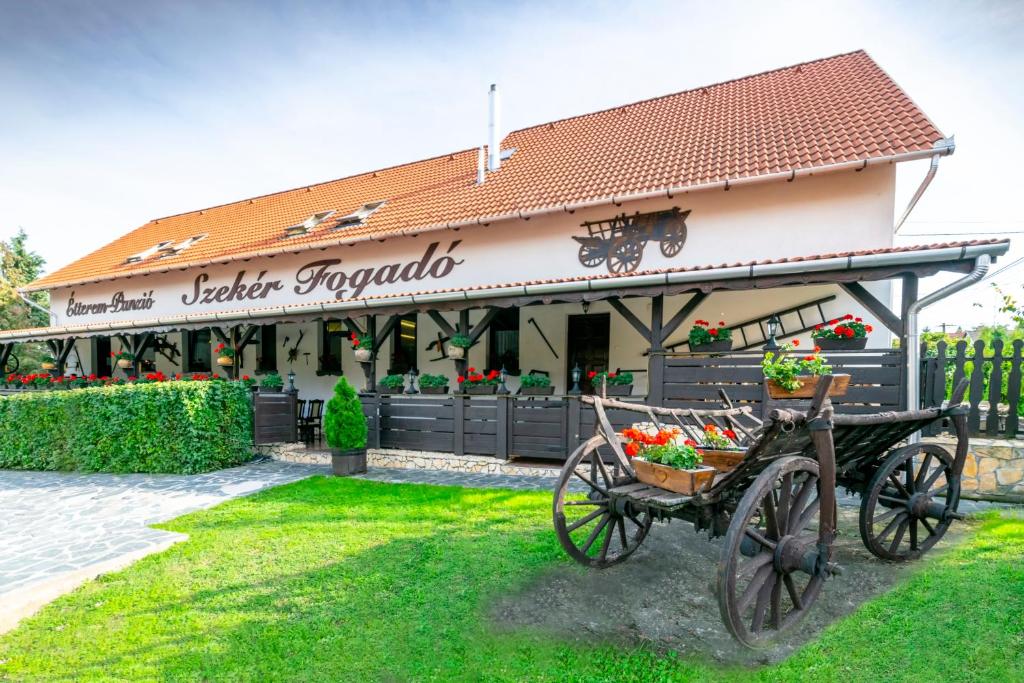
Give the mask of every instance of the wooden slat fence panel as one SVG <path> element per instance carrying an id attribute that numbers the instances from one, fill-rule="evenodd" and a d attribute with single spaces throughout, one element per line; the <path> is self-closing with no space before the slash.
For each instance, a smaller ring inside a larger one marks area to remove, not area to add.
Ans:
<path id="1" fill-rule="evenodd" d="M 529 399 L 510 399 L 506 401 L 510 412 L 508 424 L 510 432 L 509 454 L 513 456 L 562 461 L 567 457 L 567 445 L 568 439 L 567 426 L 567 401 L 555 398 L 536 397 Z"/>
<path id="2" fill-rule="evenodd" d="M 296 414 L 296 394 L 287 392 L 267 392 L 261 391 L 253 394 L 254 441 L 256 445 L 297 441 Z"/>

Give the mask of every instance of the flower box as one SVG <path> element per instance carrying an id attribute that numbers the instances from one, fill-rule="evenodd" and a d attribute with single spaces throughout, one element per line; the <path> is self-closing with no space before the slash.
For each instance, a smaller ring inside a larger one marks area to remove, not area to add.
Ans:
<path id="1" fill-rule="evenodd" d="M 364 363 L 368 363 L 372 361 L 373 354 L 371 349 L 361 348 L 357 348 L 354 352 L 355 359 L 359 362 Z"/>
<path id="2" fill-rule="evenodd" d="M 466 349 L 462 347 L 456 346 L 449 344 L 447 351 L 447 355 L 449 359 L 454 360 L 462 360 L 465 356 Z"/>
<path id="3" fill-rule="evenodd" d="M 443 386 L 420 386 L 420 393 L 427 395 L 434 395 L 447 394 L 449 389 L 448 384 Z"/>
<path id="4" fill-rule="evenodd" d="M 606 386 L 605 396 L 629 396 L 632 394 L 633 384 L 623 385 L 612 385 L 610 384 Z M 595 387 L 595 393 L 600 393 L 600 387 Z"/>
<path id="5" fill-rule="evenodd" d="M 720 353 L 730 351 L 732 348 L 733 343 L 732 339 L 723 339 L 708 343 L 696 345 L 691 345 L 690 350 L 694 353 Z"/>
<path id="6" fill-rule="evenodd" d="M 548 386 L 544 387 L 538 386 L 534 386 L 530 387 L 522 387 L 520 391 L 520 395 L 550 396 L 554 394 L 554 386 Z"/>
<path id="7" fill-rule="evenodd" d="M 721 450 L 702 448 L 702 464 L 713 468 L 719 472 L 723 473 L 728 472 L 735 468 L 743 459 L 745 451 L 740 449 L 725 450 Z"/>
<path id="8" fill-rule="evenodd" d="M 389 395 L 398 395 L 403 394 L 405 390 L 405 386 L 399 387 L 389 387 L 381 385 L 378 385 L 378 392 L 382 394 Z"/>
<path id="9" fill-rule="evenodd" d="M 497 384 L 488 384 L 482 385 L 476 384 L 478 385 L 464 385 L 463 388 L 464 393 L 470 395 L 492 395 L 496 393 L 497 388 Z"/>
<path id="10" fill-rule="evenodd" d="M 774 399 L 813 398 L 822 376 L 816 376 L 801 375 L 796 377 L 802 384 L 796 391 L 791 392 L 779 385 L 773 380 L 766 380 L 769 396 Z M 828 395 L 832 397 L 845 395 L 850 381 L 850 374 L 836 374 Z"/>
<path id="11" fill-rule="evenodd" d="M 716 473 L 715 468 L 702 465 L 692 469 L 679 469 L 659 464 L 647 462 L 641 458 L 633 458 L 631 462 L 637 478 L 640 482 L 685 495 L 693 495 L 707 486 L 713 479 Z"/>
<path id="12" fill-rule="evenodd" d="M 814 338 L 814 344 L 823 350 L 860 350 L 866 348 L 868 338 L 866 337 L 841 338 Z"/>

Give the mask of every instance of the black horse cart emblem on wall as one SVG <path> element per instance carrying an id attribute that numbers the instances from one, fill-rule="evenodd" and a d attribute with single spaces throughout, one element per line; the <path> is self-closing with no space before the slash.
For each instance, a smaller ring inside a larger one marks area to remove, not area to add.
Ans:
<path id="1" fill-rule="evenodd" d="M 680 253 L 686 240 L 687 232 L 685 221 L 690 212 L 674 208 L 667 211 L 628 215 L 624 213 L 610 219 L 581 223 L 588 231 L 588 236 L 572 236 L 580 244 L 579 259 L 582 265 L 589 268 L 597 267 L 604 263 L 610 273 L 632 273 L 640 266 L 647 241 L 654 240 L 660 242 L 660 252 L 669 259 Z"/>

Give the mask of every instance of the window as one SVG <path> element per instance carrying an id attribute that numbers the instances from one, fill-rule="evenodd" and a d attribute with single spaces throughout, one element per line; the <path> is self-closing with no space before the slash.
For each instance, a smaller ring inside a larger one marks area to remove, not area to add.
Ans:
<path id="1" fill-rule="evenodd" d="M 344 228 L 363 224 L 367 218 L 385 204 L 385 201 L 377 201 L 365 204 L 359 209 L 347 215 L 340 218 L 334 228 Z"/>
<path id="2" fill-rule="evenodd" d="M 519 328 L 520 320 L 519 309 L 514 307 L 501 310 L 494 318 L 489 327 L 488 361 L 487 368 L 500 370 L 503 366 L 509 375 L 517 376 L 521 374 L 519 359 Z"/>
<path id="3" fill-rule="evenodd" d="M 90 368 L 90 372 L 102 377 L 110 377 L 113 373 L 113 368 L 112 359 L 110 355 L 112 350 L 111 345 L 111 339 L 108 337 L 93 337 L 90 341 L 91 349 Z"/>
<path id="4" fill-rule="evenodd" d="M 182 367 L 187 372 L 211 372 L 212 364 L 211 333 L 210 329 L 203 329 L 183 332 L 183 348 L 185 352 L 182 361 Z"/>
<path id="5" fill-rule="evenodd" d="M 417 314 L 409 314 L 401 317 L 392 338 L 392 345 L 389 374 L 404 374 L 417 366 Z"/>
<path id="6" fill-rule="evenodd" d="M 318 374 L 322 375 L 331 374 L 342 374 L 341 354 L 343 346 L 347 339 L 347 333 L 343 324 L 340 320 L 326 320 L 320 322 L 319 348 L 318 359 Z"/>
<path id="7" fill-rule="evenodd" d="M 256 370 L 261 373 L 276 372 L 277 368 L 276 325 L 261 325 L 256 338 L 258 347 L 257 352 L 257 361 Z"/>
<path id="8" fill-rule="evenodd" d="M 150 343 L 137 360 L 140 364 L 140 368 L 142 372 L 152 372 L 156 370 L 156 351 L 153 343 Z M 141 342 L 144 335 L 134 335 L 134 343 L 137 347 Z"/>
<path id="9" fill-rule="evenodd" d="M 301 223 L 294 224 L 285 228 L 285 237 L 294 237 L 304 235 L 310 232 L 318 225 L 334 214 L 334 209 L 320 212 L 314 214 Z"/>

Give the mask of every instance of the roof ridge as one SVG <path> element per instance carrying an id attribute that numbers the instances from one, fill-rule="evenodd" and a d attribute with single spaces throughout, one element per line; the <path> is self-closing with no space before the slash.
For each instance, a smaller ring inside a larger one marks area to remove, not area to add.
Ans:
<path id="1" fill-rule="evenodd" d="M 400 163 L 313 183 L 301 185 L 286 189 L 243 198 L 188 211 L 179 212 L 151 219 L 140 228 L 155 222 L 177 217 L 204 212 L 233 205 L 257 200 L 321 186 L 406 167 L 476 151 L 476 146 L 451 152 L 447 152 L 411 161 Z"/>
<path id="2" fill-rule="evenodd" d="M 632 102 L 540 123 L 511 131 L 509 135 L 569 121 L 606 113 L 694 92 L 722 86 L 741 81 L 777 73 L 801 67 L 846 57 L 857 54 L 862 54 L 877 66 L 877 62 L 862 48 L 850 51 L 766 70 L 709 84 L 692 87 L 675 92 L 642 99 Z M 883 72 L 891 81 L 895 82 L 887 73 Z"/>

